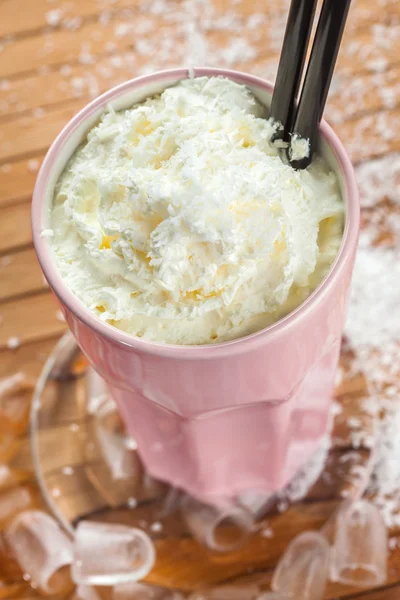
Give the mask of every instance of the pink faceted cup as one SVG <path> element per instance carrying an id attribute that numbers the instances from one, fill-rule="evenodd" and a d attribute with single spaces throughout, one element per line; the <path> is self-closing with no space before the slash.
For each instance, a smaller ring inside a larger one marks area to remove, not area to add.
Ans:
<path id="1" fill-rule="evenodd" d="M 66 286 L 57 269 L 49 240 L 39 234 L 49 227 L 49 212 L 55 184 L 72 154 L 109 104 L 116 110 L 127 108 L 189 76 L 188 69 L 175 69 L 133 79 L 108 91 L 79 112 L 60 133 L 48 152 L 38 175 L 32 202 L 33 240 L 40 263 L 46 278 L 61 304 L 68 324 L 80 347 L 94 368 L 105 380 L 120 410 L 128 431 L 136 440 L 145 467 L 152 475 L 207 501 L 251 491 L 273 492 L 283 487 L 318 447 L 327 431 L 335 372 L 337 366 L 359 230 L 359 202 L 354 172 L 342 144 L 326 122 L 321 123 L 320 151 L 338 175 L 346 210 L 345 230 L 338 256 L 323 282 L 298 308 L 275 324 L 246 337 L 213 345 L 181 346 L 144 341 L 117 329 L 94 316 Z M 195 76 L 223 76 L 245 85 L 267 106 L 270 101 L 272 85 L 257 77 L 229 70 L 197 67 Z"/>

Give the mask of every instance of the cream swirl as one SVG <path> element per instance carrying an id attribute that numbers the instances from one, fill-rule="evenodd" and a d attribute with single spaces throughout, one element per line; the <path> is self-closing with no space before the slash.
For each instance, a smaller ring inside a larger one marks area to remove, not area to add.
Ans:
<path id="1" fill-rule="evenodd" d="M 122 112 L 108 111 L 69 162 L 57 186 L 52 213 L 53 245 L 58 265 L 67 284 L 86 306 L 101 318 L 134 334 L 158 341 L 195 344 L 242 335 L 255 328 L 254 319 L 261 316 L 262 325 L 279 317 L 293 294 L 299 294 L 299 302 L 310 292 L 310 278 L 321 258 L 319 246 L 322 222 L 335 244 L 328 244 L 333 259 L 340 242 L 343 205 L 335 176 L 321 158 L 316 159 L 306 171 L 295 171 L 279 157 L 278 151 L 269 141 L 275 125 L 264 117 L 264 110 L 247 88 L 224 78 L 199 78 L 184 81 L 142 104 Z"/>

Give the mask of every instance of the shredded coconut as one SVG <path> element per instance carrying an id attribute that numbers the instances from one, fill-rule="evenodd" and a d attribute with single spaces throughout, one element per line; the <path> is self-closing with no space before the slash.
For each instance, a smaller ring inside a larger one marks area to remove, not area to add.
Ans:
<path id="1" fill-rule="evenodd" d="M 38 160 L 36 159 L 29 159 L 27 165 L 28 169 L 30 172 L 34 172 L 38 171 L 40 164 Z"/>
<path id="2" fill-rule="evenodd" d="M 13 336 L 9 338 L 7 342 L 7 347 L 10 349 L 14 350 L 20 347 L 21 342 L 19 338 L 15 336 Z"/>
<path id="3" fill-rule="evenodd" d="M 74 469 L 73 468 L 69 466 L 66 466 L 62 468 L 62 473 L 67 476 L 69 476 L 73 475 L 74 471 Z"/>
<path id="4" fill-rule="evenodd" d="M 51 27 L 55 27 L 59 25 L 62 19 L 63 15 L 63 10 L 59 9 L 53 9 L 55 10 L 48 11 L 45 15 L 46 21 Z"/>
<path id="5" fill-rule="evenodd" d="M 260 535 L 265 538 L 270 539 L 274 536 L 274 533 L 271 527 L 267 526 L 260 531 Z"/>
<path id="6" fill-rule="evenodd" d="M 290 156 L 291 160 L 296 161 L 309 157 L 310 153 L 310 144 L 308 139 L 301 138 L 298 134 L 294 134 L 291 138 L 290 145 Z"/>
<path id="7" fill-rule="evenodd" d="M 351 348 L 356 352 L 352 367 L 353 371 L 363 371 L 368 382 L 369 396 L 363 403 L 363 408 L 373 416 L 381 419 L 378 445 L 376 451 L 376 461 L 368 493 L 381 510 L 386 523 L 389 527 L 400 526 L 400 462 L 398 458 L 400 454 L 400 327 L 399 310 L 400 288 L 400 248 L 396 246 L 392 247 L 371 247 L 371 239 L 375 238 L 375 228 L 373 220 L 362 232 L 353 278 L 350 306 L 346 326 L 346 332 Z M 349 419 L 349 426 L 359 427 L 359 423 Z M 378 201 L 378 196 L 369 200 L 368 204 Z M 366 433 L 361 430 L 357 432 L 361 436 Z M 377 172 L 374 164 L 373 175 Z M 371 172 L 365 167 L 367 173 Z"/>
<path id="8" fill-rule="evenodd" d="M 369 244 L 369 234 L 362 232 L 353 276 L 350 306 L 346 326 L 346 333 L 352 345 L 362 358 L 374 360 L 374 367 L 379 367 L 379 362 L 375 360 L 375 351 L 382 351 L 382 361 L 386 362 L 389 372 L 391 367 L 397 368 L 398 347 L 397 342 L 400 338 L 399 300 L 400 296 L 400 252 L 396 250 L 383 248 L 372 248 Z M 368 377 L 380 377 L 375 368 L 371 371 L 365 364 Z"/>
<path id="9" fill-rule="evenodd" d="M 137 499 L 133 497 L 129 497 L 127 501 L 127 505 L 129 507 L 127 508 L 134 509 L 137 507 L 138 503 Z"/>
<path id="10" fill-rule="evenodd" d="M 81 27 L 83 19 L 78 16 L 76 17 L 67 18 L 63 19 L 62 24 L 63 28 L 64 28 L 71 31 L 75 31 L 79 29 Z"/>
<path id="11" fill-rule="evenodd" d="M 301 303 L 324 277 L 336 255 L 342 235 L 343 205 L 335 176 L 321 158 L 316 158 L 307 170 L 297 171 L 282 161 L 277 148 L 269 143 L 276 126 L 247 88 L 222 77 L 185 79 L 140 105 L 122 112 L 108 111 L 69 163 L 56 189 L 52 218 L 54 233 L 53 245 L 61 273 L 69 287 L 99 318 L 140 337 L 177 344 L 200 344 L 240 337 L 269 325 Z"/>
<path id="12" fill-rule="evenodd" d="M 395 153 L 374 160 L 361 163 L 356 169 L 356 174 L 358 182 L 360 194 L 360 200 L 363 207 L 371 207 L 375 206 L 385 198 L 387 198 L 391 201 L 400 205 L 400 153 Z"/>
<path id="13" fill-rule="evenodd" d="M 50 228 L 49 228 L 41 231 L 40 236 L 43 237 L 53 237 L 54 235 L 54 230 Z"/>

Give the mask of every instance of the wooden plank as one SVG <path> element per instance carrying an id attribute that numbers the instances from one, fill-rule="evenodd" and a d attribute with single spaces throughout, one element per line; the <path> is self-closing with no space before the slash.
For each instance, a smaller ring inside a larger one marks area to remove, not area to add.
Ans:
<path id="1" fill-rule="evenodd" d="M 98 23 L 88 22 L 76 31 L 57 29 L 50 31 L 44 36 L 25 37 L 17 39 L 3 48 L 0 66 L 0 78 L 26 74 L 32 71 L 66 63 L 87 62 L 87 57 L 95 64 L 99 55 L 118 50 L 118 54 L 128 49 L 134 49 L 137 38 L 134 34 L 121 36 L 118 32 L 121 26 L 126 28 L 126 20 L 117 20 L 100 27 Z M 400 26 L 388 26 L 385 33 L 385 25 L 381 24 L 382 30 L 364 29 L 355 32 L 351 26 L 345 34 L 339 59 L 339 68 L 348 73 L 368 70 L 374 72 L 378 61 L 385 60 L 385 68 L 399 62 L 400 37 L 398 31 Z M 139 51 L 135 52 L 147 57 L 152 54 L 160 64 L 163 38 L 171 37 L 175 42 L 173 49 L 168 49 L 168 64 L 185 64 L 189 41 L 182 29 L 177 29 L 175 25 L 180 19 L 179 13 L 175 13 L 175 23 L 169 23 L 166 15 L 142 14 L 135 15 L 134 26 L 140 31 L 141 24 L 148 24 L 151 17 L 152 32 L 157 31 L 157 36 L 148 36 L 150 47 L 146 52 Z M 228 43 L 236 40 L 236 30 L 212 29 L 202 32 L 209 45 L 209 56 L 215 56 L 216 63 L 221 67 L 225 56 L 218 51 Z M 276 32 L 272 31 L 271 35 L 252 40 L 250 45 L 259 57 L 279 53 L 280 45 L 276 39 Z M 284 20 L 281 26 L 283 35 Z M 390 34 L 390 44 L 387 38 Z"/>
<path id="2" fill-rule="evenodd" d="M 57 4 L 53 6 L 46 0 L 35 0 L 35 2 L 28 2 L 25 0 L 3 0 L 0 4 L 0 36 L 20 34 L 34 31 L 48 26 L 49 12 L 60 7 Z M 62 19 L 82 18 L 99 15 L 106 4 L 97 0 L 86 0 L 82 2 L 78 0 L 71 0 L 67 3 L 61 3 Z M 119 9 L 126 8 L 133 8 L 137 9 L 140 2 L 137 0 L 116 0 L 112 5 L 113 12 Z"/>
<path id="3" fill-rule="evenodd" d="M 59 337 L 59 333 L 54 337 L 21 346 L 17 351 L 8 349 L 0 350 L 0 379 L 22 371 L 28 380 L 34 380 L 39 376 L 50 353 L 53 349 Z M 0 315 L 2 310 L 0 305 Z"/>
<path id="4" fill-rule="evenodd" d="M 365 587 L 349 586 L 342 584 L 328 581 L 324 596 L 325 600 L 339 600 L 339 598 L 345 600 L 353 600 L 364 598 L 367 600 L 399 600 L 400 585 L 397 583 L 398 575 L 398 571 L 393 567 L 394 559 L 393 554 L 389 556 L 389 576 L 387 581 L 387 585 L 383 586 L 378 590 L 371 593 L 371 590 L 366 590 Z M 394 595 L 395 590 L 397 595 Z"/>
<path id="5" fill-rule="evenodd" d="M 9 204 L 30 198 L 32 192 L 38 169 L 43 159 L 44 154 L 39 154 L 34 158 L 24 159 L 11 163 L 6 163 L 0 166 L 0 208 Z"/>
<path id="6" fill-rule="evenodd" d="M 17 598 L 20 600 L 26 597 L 24 592 L 26 592 L 31 589 L 28 583 L 24 582 L 18 582 L 16 583 L 6 583 L 0 586 L 0 599 L 7 600 Z"/>
<path id="7" fill-rule="evenodd" d="M 398 22 L 398 19 L 400 11 L 400 6 L 397 0 L 385 0 L 382 2 L 377 2 L 374 0 L 361 0 L 356 2 L 352 3 L 349 22 L 349 26 L 355 29 L 359 29 L 372 26 L 377 23 L 382 24 L 392 24 Z"/>
<path id="8" fill-rule="evenodd" d="M 135 38 L 131 35 L 120 38 L 115 37 L 115 31 L 124 21 L 115 21 L 101 27 L 97 23 L 91 22 L 85 24 L 77 30 L 54 29 L 44 36 L 25 37 L 17 39 L 3 48 L 0 64 L 0 78 L 13 76 L 64 63 L 81 61 L 86 64 L 86 55 L 93 56 L 93 65 L 96 61 L 96 56 L 115 50 L 118 41 L 118 51 L 134 47 Z M 158 33 L 176 37 L 173 25 L 166 23 L 159 16 L 151 16 L 154 23 L 154 30 L 158 30 Z M 144 15 L 138 15 L 135 19 L 135 27 L 140 27 L 141 22 L 148 22 L 148 17 Z M 106 43 L 114 44 L 107 49 Z"/>
<path id="9" fill-rule="evenodd" d="M 0 135 L 0 161 L 9 162 L 11 159 L 29 154 L 31 159 L 33 154 L 42 152 L 47 149 L 56 136 L 67 122 L 71 119 L 82 106 L 82 101 L 75 100 L 60 108 L 46 114 L 46 118 L 37 118 L 34 116 L 24 116 L 17 119 L 2 124 Z"/>
<path id="10" fill-rule="evenodd" d="M 0 37 L 5 36 L 38 33 L 37 30 L 48 27 L 49 12 L 53 8 L 47 0 L 37 0 L 33 3 L 22 0 L 3 0 L 0 4 Z M 129 9 L 129 13 L 124 12 L 128 18 L 142 8 L 139 0 L 115 0 L 110 6 L 99 0 L 86 0 L 82 3 L 77 0 L 72 0 L 67 3 L 62 4 L 62 20 L 95 18 L 103 12 L 105 5 L 108 12 L 112 15 L 119 12 L 123 9 Z M 399 4 L 394 0 L 389 0 L 384 3 L 377 3 L 372 0 L 361 0 L 353 5 L 350 17 L 350 25 L 355 28 L 361 28 L 375 22 L 389 22 L 399 15 Z M 265 3 L 261 6 L 257 6 L 257 13 L 268 15 L 287 11 L 287 3 L 283 0 L 275 0 L 270 3 Z M 243 18 L 256 12 L 254 6 L 251 2 L 243 2 L 235 6 L 235 12 Z M 213 4 L 217 14 L 226 14 L 227 10 L 232 11 L 232 4 L 230 0 L 215 0 Z"/>
<path id="11" fill-rule="evenodd" d="M 40 291 L 46 289 L 47 285 L 44 279 L 33 248 L 29 248 L 12 254 L 6 258 L 0 259 L 0 279 L 1 283 L 0 290 L 0 302 L 19 295 Z"/>
<path id="12" fill-rule="evenodd" d="M 377 113 L 392 108 L 399 107 L 400 99 L 397 86 L 400 79 L 400 64 L 382 73 L 363 73 L 357 76 L 348 77 L 344 74 L 340 73 L 335 77 L 334 84 L 331 88 L 324 116 L 335 127 L 337 123 L 349 120 L 357 120 L 369 113 Z M 373 88 L 378 93 L 370 93 Z"/>
<path id="13" fill-rule="evenodd" d="M 349 75 L 361 72 L 382 72 L 399 63 L 400 39 L 400 25 L 388 26 L 380 23 L 380 28 L 375 29 L 372 27 L 355 32 L 348 28 L 345 32 L 341 46 L 337 64 L 337 72 L 345 75 Z"/>
<path id="14" fill-rule="evenodd" d="M 25 78 L 11 79 L 7 85 L 7 90 L 3 95 L 3 100 L 0 104 L 0 116 L 16 115 L 23 112 L 44 106 L 52 105 L 76 98 L 82 97 L 85 102 L 109 88 L 128 79 L 132 78 L 133 74 L 132 59 L 132 53 L 124 52 L 117 58 L 109 55 L 98 58 L 95 65 L 88 66 L 79 64 L 69 65 L 56 70 L 52 70 L 41 76 L 41 85 L 37 86 L 37 75 L 33 74 Z M 10 101 L 13 97 L 16 101 Z"/>
<path id="15" fill-rule="evenodd" d="M 353 121 L 350 121 L 335 125 L 335 130 L 344 143 L 354 164 L 358 163 L 364 160 L 400 150 L 400 136 L 397 134 L 400 129 L 400 107 L 395 109 L 365 116 Z"/>
<path id="16" fill-rule="evenodd" d="M 346 596 L 346 600 L 360 600 L 361 598 L 365 598 L 365 600 L 399 600 L 400 596 L 400 585 L 396 584 L 390 586 L 386 586 L 374 591 L 366 591 L 360 594 L 348 596 Z"/>
<path id="17" fill-rule="evenodd" d="M 25 203 L 0 209 L 0 221 L 2 234 L 0 237 L 0 254 L 3 253 L 8 252 L 14 248 L 31 243 L 31 229 L 30 202 L 25 202 Z"/>
<path id="18" fill-rule="evenodd" d="M 32 75 L 28 77 L 10 80 L 3 101 L 0 105 L 0 116 L 16 116 L 20 113 L 46 106 L 47 111 L 58 103 L 80 97 L 84 103 L 113 86 L 132 77 L 131 53 L 125 51 L 117 58 L 108 56 L 102 57 L 92 66 L 77 64 L 45 73 L 41 77 L 41 85 L 37 86 L 37 75 Z M 397 91 L 396 85 L 400 78 L 400 64 L 382 74 L 364 73 L 356 77 L 349 77 L 341 73 L 335 77 L 335 84 L 331 92 L 326 114 L 335 113 L 342 118 L 354 118 L 367 111 L 376 111 L 386 108 L 391 99 L 388 95 L 388 88 L 393 90 L 394 101 L 396 101 Z M 261 72 L 264 67 L 264 60 L 255 59 L 250 68 L 252 72 Z M 370 90 L 378 85 L 381 93 L 371 94 Z M 15 97 L 15 101 L 8 100 Z"/>
<path id="19" fill-rule="evenodd" d="M 60 321 L 57 317 L 58 306 L 52 293 L 48 292 L 18 300 L 18 309 L 13 301 L 2 303 L 0 306 L 0 314 L 2 318 L 0 329 L 0 350 L 7 348 L 7 344 L 10 338 L 16 337 L 23 344 L 30 342 L 44 340 L 48 338 L 56 336 L 64 332 L 66 328 L 65 323 Z M 14 351 L 18 353 L 18 348 Z"/>

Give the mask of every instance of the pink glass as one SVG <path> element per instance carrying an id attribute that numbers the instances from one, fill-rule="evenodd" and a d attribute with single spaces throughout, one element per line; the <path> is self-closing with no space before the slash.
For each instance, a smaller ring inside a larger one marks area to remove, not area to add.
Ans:
<path id="1" fill-rule="evenodd" d="M 187 69 L 175 69 L 133 79 L 108 91 L 79 112 L 61 132 L 47 153 L 36 182 L 32 207 L 33 238 L 37 254 L 45 276 L 61 304 L 68 324 L 79 345 L 95 369 L 106 381 L 113 397 L 118 404 L 129 432 L 136 440 L 146 468 L 154 477 L 165 480 L 204 500 L 233 495 L 248 490 L 271 492 L 283 487 L 316 449 L 327 428 L 334 377 L 337 364 L 359 229 L 359 206 L 357 188 L 352 166 L 340 141 L 326 122 L 322 122 L 320 150 L 338 175 L 346 208 L 346 223 L 342 244 L 336 260 L 325 280 L 301 306 L 274 325 L 244 338 L 214 345 L 180 346 L 148 342 L 125 333 L 101 321 L 84 306 L 65 285 L 56 267 L 49 239 L 41 236 L 41 231 L 49 227 L 49 209 L 55 184 L 71 155 L 109 103 L 117 110 L 126 108 L 190 76 Z M 272 88 L 271 84 L 255 76 L 223 69 L 195 68 L 195 76 L 224 76 L 249 87 L 263 103 L 269 104 Z"/>

